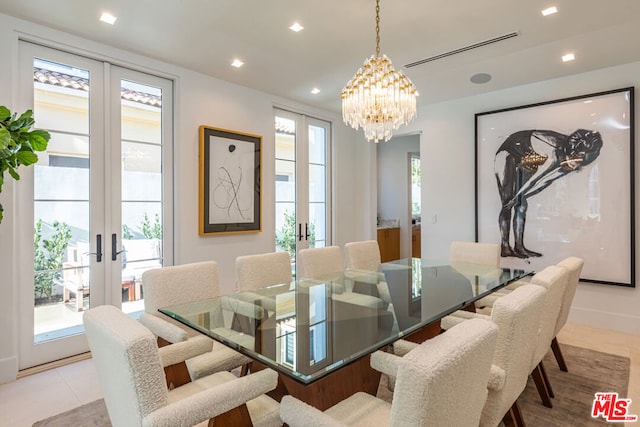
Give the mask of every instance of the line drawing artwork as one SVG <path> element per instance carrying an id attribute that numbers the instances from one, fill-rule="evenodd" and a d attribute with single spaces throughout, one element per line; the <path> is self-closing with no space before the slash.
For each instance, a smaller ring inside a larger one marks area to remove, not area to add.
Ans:
<path id="1" fill-rule="evenodd" d="M 603 141 L 599 132 L 594 130 L 579 129 L 568 135 L 551 130 L 520 130 L 509 135 L 499 147 L 494 157 L 494 170 L 501 206 L 498 217 L 501 245 L 501 256 L 527 259 L 531 257 L 540 257 L 544 254 L 526 248 L 524 240 L 527 210 L 529 205 L 529 199 L 544 191 L 553 183 L 569 174 L 581 171 L 583 167 L 593 163 L 598 157 L 603 146 Z M 588 185 L 586 178 L 584 184 Z"/>
<path id="2" fill-rule="evenodd" d="M 255 180 L 254 165 L 254 143 L 237 140 L 230 141 L 229 139 L 210 135 L 210 168 L 211 172 L 209 190 L 209 224 L 240 223 L 254 223 L 254 184 Z"/>

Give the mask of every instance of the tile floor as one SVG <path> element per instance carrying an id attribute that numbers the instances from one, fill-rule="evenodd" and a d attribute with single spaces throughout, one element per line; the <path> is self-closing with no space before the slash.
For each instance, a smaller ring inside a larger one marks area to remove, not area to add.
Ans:
<path id="1" fill-rule="evenodd" d="M 0 385 L 0 427 L 30 427 L 34 422 L 92 401 L 102 397 L 93 362 L 89 359 L 61 367 L 21 378 L 10 383 Z M 558 342 L 625 356 L 631 358 L 630 384 L 628 397 L 632 399 L 631 413 L 640 415 L 640 336 L 568 323 L 558 336 Z M 628 423 L 629 426 L 640 426 L 640 423 Z"/>

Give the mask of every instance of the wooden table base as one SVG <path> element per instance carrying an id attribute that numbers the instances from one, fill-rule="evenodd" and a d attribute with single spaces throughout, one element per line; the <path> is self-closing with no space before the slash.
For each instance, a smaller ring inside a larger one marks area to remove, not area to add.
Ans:
<path id="1" fill-rule="evenodd" d="M 381 374 L 370 367 L 370 356 L 366 356 L 349 364 L 330 374 L 308 385 L 300 383 L 282 374 L 279 375 L 277 388 L 267 394 L 279 402 L 284 395 L 291 395 L 308 404 L 323 411 L 345 399 L 357 392 L 365 392 L 375 396 L 377 392 Z M 252 362 L 251 372 L 266 368 L 258 362 Z"/>
<path id="2" fill-rule="evenodd" d="M 358 392 L 365 392 L 374 396 L 377 394 L 381 373 L 370 367 L 370 356 L 366 356 L 356 360 L 308 385 L 298 382 L 283 374 L 279 374 L 278 384 L 275 390 L 266 394 L 278 401 L 285 395 L 291 395 L 322 411 L 327 409 Z M 440 322 L 437 321 L 404 338 L 416 342 L 420 342 L 436 336 L 440 333 Z M 254 361 L 251 367 L 252 372 L 265 369 L 265 365 Z"/>

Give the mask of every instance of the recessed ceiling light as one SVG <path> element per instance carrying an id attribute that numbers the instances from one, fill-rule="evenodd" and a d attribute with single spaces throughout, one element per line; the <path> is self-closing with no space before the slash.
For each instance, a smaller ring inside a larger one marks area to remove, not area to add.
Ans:
<path id="1" fill-rule="evenodd" d="M 289 29 L 293 30 L 294 32 L 298 32 L 305 28 L 298 23 L 299 22 L 295 22 L 294 24 L 289 27 Z"/>
<path id="2" fill-rule="evenodd" d="M 553 7 L 550 7 L 541 11 L 542 15 L 545 16 L 551 15 L 557 13 L 558 11 L 558 10 L 555 6 L 551 6 Z"/>
<path id="3" fill-rule="evenodd" d="M 562 56 L 562 61 L 565 62 L 569 62 L 574 60 L 575 58 L 574 54 L 573 53 L 569 53 Z"/>
<path id="4" fill-rule="evenodd" d="M 100 18 L 100 21 L 113 25 L 117 19 L 116 17 L 111 14 L 107 12 L 103 12 Z"/>
<path id="5" fill-rule="evenodd" d="M 245 63 L 238 59 L 234 59 L 231 65 L 234 67 L 239 68 L 243 66 L 244 64 Z"/>
<path id="6" fill-rule="evenodd" d="M 317 88 L 313 88 L 311 91 L 312 95 L 313 93 L 314 95 L 319 93 L 320 91 L 320 89 L 316 87 Z"/>

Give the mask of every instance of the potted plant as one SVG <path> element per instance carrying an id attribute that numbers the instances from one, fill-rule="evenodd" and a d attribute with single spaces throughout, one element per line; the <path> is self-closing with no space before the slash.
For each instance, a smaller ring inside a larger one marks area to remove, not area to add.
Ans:
<path id="1" fill-rule="evenodd" d="M 37 162 L 38 158 L 36 151 L 45 151 L 51 135 L 46 131 L 38 129 L 30 130 L 35 123 L 32 110 L 28 110 L 16 118 L 17 114 L 12 112 L 5 106 L 0 106 L 0 191 L 1 193 L 4 180 L 4 174 L 7 170 L 10 176 L 16 180 L 20 179 L 17 169 L 22 165 L 28 166 Z M 3 216 L 3 208 L 0 203 L 0 223 L 2 222 Z"/>

